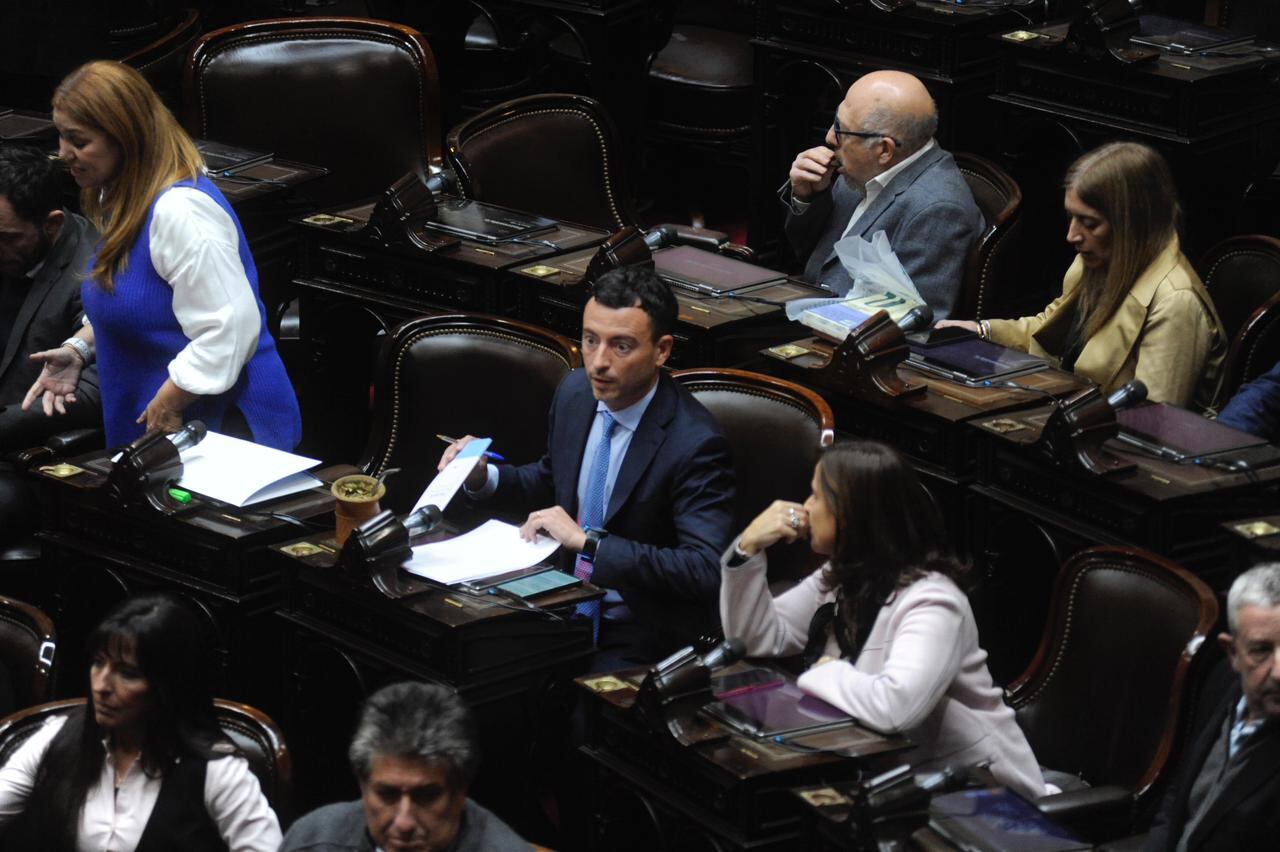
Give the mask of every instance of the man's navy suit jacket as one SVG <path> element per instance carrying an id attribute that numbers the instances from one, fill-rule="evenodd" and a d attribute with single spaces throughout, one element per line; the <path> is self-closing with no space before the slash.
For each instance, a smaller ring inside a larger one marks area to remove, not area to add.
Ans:
<path id="1" fill-rule="evenodd" d="M 892 249 L 923 299 L 933 310 L 935 319 L 946 319 L 955 309 L 969 252 L 985 229 L 984 218 L 951 154 L 936 146 L 900 172 L 889 183 L 857 221 L 852 232 L 869 241 L 876 231 L 885 230 Z M 804 279 L 844 296 L 854 284 L 834 250 L 864 193 L 837 176 L 829 190 L 815 196 L 801 214 L 792 209 L 785 222 L 785 231 L 796 255 L 805 261 Z M 789 202 L 789 187 L 783 200 Z"/>
<path id="2" fill-rule="evenodd" d="M 710 412 L 666 375 L 661 375 L 655 394 L 635 431 L 614 485 L 602 527 L 609 532 L 598 548 L 591 582 L 618 590 L 645 632 L 662 648 L 676 648 L 716 625 L 720 574 L 720 556 L 733 537 L 734 480 L 730 446 Z M 494 499 L 509 510 L 529 511 L 557 504 L 577 519 L 577 488 L 585 445 L 598 407 L 585 370 L 575 370 L 562 381 L 553 401 L 548 424 L 548 451 L 539 461 L 521 466 L 501 465 Z"/>

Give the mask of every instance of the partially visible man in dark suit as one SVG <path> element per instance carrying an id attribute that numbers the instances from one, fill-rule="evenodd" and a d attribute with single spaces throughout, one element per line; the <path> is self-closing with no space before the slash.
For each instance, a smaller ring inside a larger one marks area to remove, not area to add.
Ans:
<path id="1" fill-rule="evenodd" d="M 85 219 L 61 208 L 57 166 L 43 153 L 26 147 L 10 146 L 0 148 L 0 407 L 0 452 L 9 452 L 37 445 L 49 434 L 102 424 L 95 368 L 83 370 L 74 401 L 59 418 L 48 418 L 38 407 L 25 412 L 20 409 L 25 396 L 43 366 L 28 359 L 30 353 L 58 347 L 79 329 L 82 317 L 80 288 L 98 237 Z"/>
<path id="2" fill-rule="evenodd" d="M 555 538 L 572 557 L 574 574 L 610 591 L 601 612 L 585 611 L 599 623 L 600 666 L 654 661 L 715 627 L 720 574 L 719 557 L 732 538 L 734 483 L 729 444 L 707 409 L 659 370 L 670 355 L 678 307 L 670 288 L 650 270 L 628 267 L 601 276 L 584 310 L 582 349 L 586 369 L 572 372 L 558 388 L 549 417 L 548 451 L 539 461 L 521 466 L 479 464 L 466 483 L 468 493 L 505 511 L 529 512 L 521 531 L 527 539 L 540 532 Z M 440 461 L 442 469 L 469 439 L 469 435 L 449 447 Z"/>
<path id="3" fill-rule="evenodd" d="M 1233 678 L 1214 714 L 1189 749 L 1144 846 L 1150 852 L 1200 850 L 1228 852 L 1275 848 L 1280 834 L 1280 562 L 1255 567 L 1236 578 L 1227 599 L 1229 632 L 1218 637 L 1239 680 Z"/>
<path id="4" fill-rule="evenodd" d="M 29 359 L 29 353 L 55 348 L 75 333 L 82 319 L 80 290 L 98 235 L 84 219 L 61 208 L 57 166 L 45 154 L 24 146 L 0 146 L 0 456 L 40 444 L 53 433 L 102 424 L 96 367 L 83 370 L 73 403 L 65 406 L 65 416 L 51 418 L 38 408 L 21 411 L 23 399 L 43 366 Z M 0 459 L 0 544 L 31 528 L 37 519 L 28 485 L 7 463 Z"/>
<path id="5" fill-rule="evenodd" d="M 780 193 L 789 211 L 784 228 L 795 253 L 805 262 L 803 278 L 843 296 L 854 284 L 835 252 L 835 244 L 849 234 L 870 240 L 878 230 L 885 230 L 891 246 L 922 298 L 933 309 L 935 320 L 949 317 L 955 306 L 968 253 L 985 228 L 983 216 L 952 156 L 936 144 L 937 112 L 932 98 L 917 77 L 898 71 L 876 71 L 863 76 L 850 87 L 823 145 L 800 152 Z"/>
<path id="6" fill-rule="evenodd" d="M 1217 418 L 1218 422 L 1260 437 L 1272 443 L 1280 443 L 1280 361 L 1272 369 L 1240 387 L 1234 396 L 1225 404 Z"/>

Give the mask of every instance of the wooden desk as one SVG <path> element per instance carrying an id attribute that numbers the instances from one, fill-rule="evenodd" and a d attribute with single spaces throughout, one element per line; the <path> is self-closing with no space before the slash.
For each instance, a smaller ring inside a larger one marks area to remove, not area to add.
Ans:
<path id="1" fill-rule="evenodd" d="M 564 759 L 555 749 L 563 748 L 570 716 L 570 679 L 584 671 L 593 652 L 589 620 L 569 618 L 576 603 L 601 593 L 587 584 L 536 598 L 542 611 L 510 610 L 497 598 L 442 589 L 393 601 L 366 584 L 356 583 L 336 567 L 337 548 L 330 532 L 270 547 L 271 566 L 285 577 L 284 603 L 279 614 L 284 622 L 285 687 L 289 698 L 283 717 L 300 776 L 307 779 L 306 806 L 355 796 L 356 790 L 345 755 L 360 703 L 371 692 L 389 683 L 410 679 L 443 682 L 458 692 L 473 713 L 484 760 L 472 791 L 506 819 L 529 830 L 538 822 L 533 810 L 540 781 Z"/>
<path id="2" fill-rule="evenodd" d="M 686 837 L 690 848 L 785 850 L 798 848 L 800 804 L 790 793 L 791 787 L 823 781 L 848 780 L 868 766 L 893 765 L 892 753 L 910 745 L 901 738 L 886 738 L 858 726 L 792 740 L 812 748 L 841 748 L 860 757 L 852 758 L 725 734 L 691 746 L 682 746 L 670 737 L 658 735 L 641 726 L 631 713 L 643 669 L 610 676 L 578 677 L 577 682 L 586 693 L 587 744 L 583 748 L 594 779 L 589 788 L 597 820 L 591 848 L 603 851 L 620 848 L 666 848 L 658 838 Z"/>
<path id="3" fill-rule="evenodd" d="M 680 307 L 675 342 L 668 365 L 673 369 L 702 366 L 734 366 L 752 358 L 760 346 L 785 339 L 794 333 L 794 327 L 777 304 L 800 298 L 811 298 L 829 294 L 800 281 L 788 279 L 783 282 L 759 285 L 734 292 L 732 296 L 712 297 L 677 284 L 671 285 Z M 581 339 L 582 311 L 589 294 L 581 283 L 595 251 L 586 250 L 516 267 L 511 272 L 519 278 L 524 299 L 520 311 L 521 318 L 559 332 L 573 339 Z"/>
<path id="4" fill-rule="evenodd" d="M 328 524 L 334 498 L 321 487 L 246 510 L 200 499 L 170 516 L 146 506 L 126 506 L 103 489 L 110 462 L 106 451 L 70 460 L 83 471 L 65 478 L 35 470 L 43 501 L 42 531 L 47 597 L 44 601 L 60 630 L 59 695 L 82 695 L 87 661 L 81 657 L 82 641 L 108 608 L 124 596 L 145 591 L 171 591 L 189 600 L 204 617 L 216 663 L 213 685 L 218 696 L 249 702 L 274 714 L 279 710 L 276 622 L 274 614 L 283 594 L 280 575 L 265 553 L 268 545 L 297 536 L 298 527 L 279 518 L 278 514 Z M 318 476 L 335 478 L 352 470 L 342 466 L 318 470 Z"/>
<path id="5" fill-rule="evenodd" d="M 384 333 L 406 318 L 427 314 L 473 311 L 517 318 L 522 296 L 518 279 L 507 274 L 509 268 L 600 243 L 607 235 L 602 231 L 566 224 L 536 237 L 561 247 L 515 244 L 491 246 L 464 240 L 431 252 L 409 244 L 385 245 L 362 235 L 373 204 L 354 207 L 295 219 L 301 250 L 298 272 L 293 281 L 300 294 L 301 345 L 306 355 L 305 368 L 294 374 L 303 408 L 304 446 L 310 454 L 325 458 L 356 459 L 362 451 L 370 428 L 368 396 L 378 346 Z"/>

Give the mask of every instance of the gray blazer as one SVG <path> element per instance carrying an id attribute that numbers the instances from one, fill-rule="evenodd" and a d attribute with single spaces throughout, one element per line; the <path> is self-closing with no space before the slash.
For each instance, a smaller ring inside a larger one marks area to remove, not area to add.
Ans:
<path id="1" fill-rule="evenodd" d="M 97 234 L 90 224 L 78 215 L 68 212 L 63 229 L 31 284 L 16 317 L 4 351 L 0 357 L 0 446 L 1 453 L 39 445 L 49 435 L 75 428 L 101 426 L 101 411 L 96 366 L 83 371 L 76 394 L 78 401 L 68 406 L 66 415 L 45 416 L 41 410 L 21 411 L 20 406 L 28 390 L 40 373 L 41 365 L 28 359 L 30 353 L 56 347 L 78 329 L 83 313 L 81 306 L 81 285 L 96 247 Z"/>
<path id="2" fill-rule="evenodd" d="M 985 229 L 985 220 L 951 154 L 936 146 L 896 176 L 856 223 L 854 232 L 868 240 L 877 231 L 886 230 L 891 247 L 938 320 L 950 316 L 956 304 L 968 254 Z M 784 229 L 796 255 L 805 260 L 803 278 L 843 296 L 853 284 L 833 249 L 864 194 L 837 177 L 830 190 L 816 196 L 801 213 L 791 203 L 788 184 L 782 197 L 789 210 Z"/>

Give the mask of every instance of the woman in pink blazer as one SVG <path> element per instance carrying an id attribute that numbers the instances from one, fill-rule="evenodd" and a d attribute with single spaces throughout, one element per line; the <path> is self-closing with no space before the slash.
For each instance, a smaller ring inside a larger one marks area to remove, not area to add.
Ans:
<path id="1" fill-rule="evenodd" d="M 751 656 L 770 657 L 804 654 L 809 665 L 798 686 L 851 714 L 866 726 L 882 732 L 906 734 L 918 745 L 904 757 L 919 770 L 987 763 L 997 780 L 1032 800 L 1049 792 L 1028 742 L 989 674 L 967 597 L 955 581 L 964 569 L 944 548 L 942 522 L 914 472 L 894 451 L 878 443 L 840 443 L 826 450 L 815 467 L 810 496 L 803 504 L 777 500 L 751 523 L 722 557 L 721 615 L 725 636 L 743 639 Z M 830 561 L 791 590 L 774 598 L 767 585 L 765 551 L 771 544 L 803 538 Z"/>

